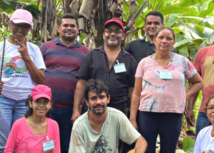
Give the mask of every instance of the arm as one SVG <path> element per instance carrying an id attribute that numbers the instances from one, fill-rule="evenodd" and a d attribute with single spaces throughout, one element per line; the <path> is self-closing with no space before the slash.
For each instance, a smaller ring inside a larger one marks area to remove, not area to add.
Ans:
<path id="1" fill-rule="evenodd" d="M 128 96 L 131 100 L 133 92 L 134 88 L 133 87 L 129 87 L 128 92 Z"/>
<path id="2" fill-rule="evenodd" d="M 2 80 L 0 83 L 0 95 L 2 92 L 2 90 L 4 82 Z"/>
<path id="3" fill-rule="evenodd" d="M 135 128 L 138 129 L 137 123 L 136 121 L 137 111 L 139 106 L 140 100 L 140 94 L 142 90 L 142 78 L 138 77 L 135 80 L 135 85 L 131 101 L 131 105 L 130 116 L 130 121 Z"/>
<path id="4" fill-rule="evenodd" d="M 26 64 L 26 66 L 34 82 L 36 82 L 38 84 L 42 84 L 44 80 L 45 75 L 44 74 L 44 70 L 41 70 L 36 67 L 29 55 L 26 45 L 27 41 L 26 43 L 26 38 L 24 43 L 25 44 L 23 44 L 17 40 L 16 41 L 20 46 L 20 48 L 18 48 L 18 51 L 21 55 Z"/>
<path id="5" fill-rule="evenodd" d="M 79 110 L 82 99 L 83 99 L 84 91 L 87 81 L 82 79 L 79 79 L 77 83 L 74 96 L 73 111 L 72 117 L 71 120 L 73 124 L 74 122 L 80 115 L 80 110 Z"/>
<path id="6" fill-rule="evenodd" d="M 145 153 L 148 145 L 145 139 L 141 136 L 139 137 L 138 138 L 135 142 L 135 153 Z"/>

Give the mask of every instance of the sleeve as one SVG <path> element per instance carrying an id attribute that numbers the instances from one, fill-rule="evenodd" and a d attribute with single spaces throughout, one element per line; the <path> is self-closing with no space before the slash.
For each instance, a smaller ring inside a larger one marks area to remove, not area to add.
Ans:
<path id="1" fill-rule="evenodd" d="M 80 68 L 76 74 L 76 77 L 79 79 L 89 80 L 91 78 L 90 75 L 90 68 L 89 70 L 90 66 L 89 68 L 90 64 L 90 59 L 89 61 L 90 57 L 90 53 L 93 51 L 89 52 L 86 54 L 86 55 Z"/>
<path id="2" fill-rule="evenodd" d="M 202 49 L 198 51 L 194 60 L 193 64 L 198 73 L 201 74 L 201 60 L 203 49 Z"/>
<path id="3" fill-rule="evenodd" d="M 119 138 L 124 142 L 128 144 L 131 144 L 136 141 L 137 138 L 141 136 L 139 132 L 134 128 L 128 119 L 124 114 L 121 114 L 121 117 L 119 122 L 120 124 Z"/>
<path id="4" fill-rule="evenodd" d="M 202 131 L 200 131 L 196 139 L 196 140 L 193 153 L 202 153 L 201 148 L 201 144 L 200 146 L 201 142 L 201 135 Z"/>
<path id="5" fill-rule="evenodd" d="M 55 149 L 51 152 L 54 153 L 59 153 L 60 151 L 60 140 L 59 131 L 59 127 L 57 123 L 57 121 L 54 126 L 55 130 L 54 131 L 55 136 L 54 139 L 55 145 Z"/>
<path id="6" fill-rule="evenodd" d="M 40 46 L 40 50 L 43 57 L 44 59 L 44 53 L 46 49 L 45 48 L 45 44 L 42 44 L 42 46 Z"/>
<path id="7" fill-rule="evenodd" d="M 191 62 L 186 58 L 187 62 L 186 64 L 185 77 L 188 79 L 192 78 L 197 72 L 195 68 Z"/>
<path id="8" fill-rule="evenodd" d="M 137 67 L 135 77 L 138 77 L 143 78 L 144 72 L 144 59 L 142 59 L 139 63 Z"/>
<path id="9" fill-rule="evenodd" d="M 43 59 L 41 51 L 37 45 L 35 48 L 36 52 L 35 50 L 36 54 L 36 57 L 34 61 L 35 66 L 39 69 L 46 69 L 45 62 L 44 64 L 44 59 Z"/>
<path id="10" fill-rule="evenodd" d="M 70 142 L 69 149 L 69 153 L 86 153 L 86 148 L 84 144 L 84 141 L 82 135 L 77 132 L 78 131 L 72 130 Z"/>
<path id="11" fill-rule="evenodd" d="M 136 60 L 132 57 L 131 66 L 130 67 L 129 80 L 128 79 L 129 83 L 129 87 L 134 87 L 135 77 L 136 70 L 137 66 L 137 64 Z"/>
<path id="12" fill-rule="evenodd" d="M 8 138 L 7 141 L 4 151 L 4 153 L 13 153 L 16 146 L 16 142 L 17 140 L 18 134 L 22 134 L 20 133 L 19 132 L 19 127 L 16 121 L 13 125 Z"/>

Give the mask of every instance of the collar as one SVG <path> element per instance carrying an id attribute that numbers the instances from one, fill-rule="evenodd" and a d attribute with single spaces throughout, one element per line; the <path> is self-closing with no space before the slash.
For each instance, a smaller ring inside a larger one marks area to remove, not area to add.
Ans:
<path id="1" fill-rule="evenodd" d="M 144 37 L 139 39 L 141 41 L 142 41 L 146 42 L 150 44 L 154 44 L 155 43 L 150 43 L 150 42 L 147 36 Z"/>
<path id="2" fill-rule="evenodd" d="M 123 47 L 121 47 L 121 49 L 122 55 L 126 55 L 129 54 L 126 50 L 125 51 Z M 101 46 L 97 48 L 97 49 L 104 53 L 106 53 L 104 49 L 104 45 Z"/>
<path id="3" fill-rule="evenodd" d="M 66 47 L 68 46 L 66 46 L 61 42 L 59 37 L 54 40 L 54 41 L 56 45 L 61 45 Z M 81 46 L 81 45 L 77 40 L 75 44 L 68 47 L 68 48 L 72 48 L 76 47 L 80 48 Z"/>

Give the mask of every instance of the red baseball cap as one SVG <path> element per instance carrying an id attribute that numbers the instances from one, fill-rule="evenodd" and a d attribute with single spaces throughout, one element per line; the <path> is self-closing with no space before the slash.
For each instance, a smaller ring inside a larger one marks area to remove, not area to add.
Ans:
<path id="1" fill-rule="evenodd" d="M 123 22 L 121 21 L 116 18 L 113 18 L 105 22 L 105 27 L 106 29 L 109 25 L 113 24 L 116 24 L 120 26 L 122 29 L 123 31 L 124 29 Z"/>
<path id="2" fill-rule="evenodd" d="M 33 99 L 34 101 L 40 98 L 48 98 L 46 99 L 51 100 L 52 95 L 51 90 L 48 86 L 42 85 L 38 85 L 34 87 L 33 86 L 31 93 L 31 95 L 30 95 Z"/>

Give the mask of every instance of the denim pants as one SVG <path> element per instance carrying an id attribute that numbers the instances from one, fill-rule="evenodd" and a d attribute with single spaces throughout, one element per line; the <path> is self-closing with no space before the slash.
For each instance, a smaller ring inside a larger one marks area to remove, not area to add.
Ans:
<path id="1" fill-rule="evenodd" d="M 199 112 L 198 115 L 196 126 L 196 138 L 197 136 L 201 129 L 202 129 L 207 126 L 208 126 L 209 121 L 205 113 Z"/>
<path id="2" fill-rule="evenodd" d="M 6 97 L 2 95 L 0 95 L 0 153 L 3 153 L 5 145 L 11 129 L 13 123 L 18 119 L 24 116 L 28 108 L 29 107 L 25 106 L 25 100 L 17 101 Z"/>
<path id="3" fill-rule="evenodd" d="M 69 107 L 71 108 L 61 109 L 51 109 L 50 114 L 52 119 L 54 119 L 58 124 L 59 125 L 60 137 L 61 153 L 68 153 L 70 138 L 72 128 L 71 119 L 72 114 L 73 110 L 73 107 Z"/>

